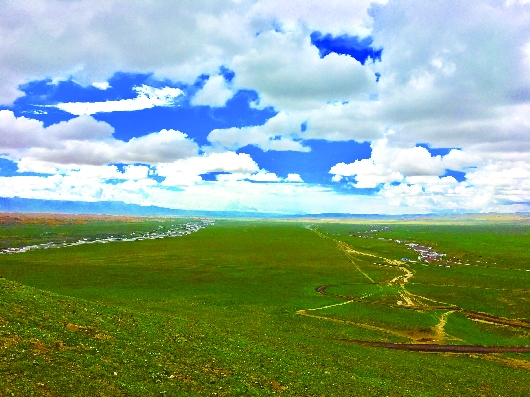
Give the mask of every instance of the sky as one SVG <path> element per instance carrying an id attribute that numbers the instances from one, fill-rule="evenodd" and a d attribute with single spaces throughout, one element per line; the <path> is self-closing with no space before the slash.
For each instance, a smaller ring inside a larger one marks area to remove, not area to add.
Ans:
<path id="1" fill-rule="evenodd" d="M 187 210 L 265 212 L 288 214 L 321 213 L 388 214 L 515 212 L 530 211 L 530 1 L 338 0 L 232 0 L 180 2 L 133 0 L 3 0 L 0 24 L 0 198 L 96 202 L 116 202 Z"/>

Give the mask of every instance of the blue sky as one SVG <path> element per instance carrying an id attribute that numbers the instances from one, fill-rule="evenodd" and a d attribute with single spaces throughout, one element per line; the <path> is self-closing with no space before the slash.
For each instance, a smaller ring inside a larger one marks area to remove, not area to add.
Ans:
<path id="1" fill-rule="evenodd" d="M 198 1 L 191 4 L 128 2 L 126 9 L 119 0 L 105 2 L 44 0 L 9 2 L 0 18 L 0 37 L 17 39 L 0 41 L 0 89 L 0 197 L 88 202 L 118 202 L 189 210 L 244 211 L 287 213 L 362 213 L 505 212 L 528 211 L 530 202 L 530 97 L 523 94 L 530 91 L 530 4 L 524 1 L 453 2 L 449 4 L 419 1 L 332 1 L 324 5 L 316 1 Z"/>

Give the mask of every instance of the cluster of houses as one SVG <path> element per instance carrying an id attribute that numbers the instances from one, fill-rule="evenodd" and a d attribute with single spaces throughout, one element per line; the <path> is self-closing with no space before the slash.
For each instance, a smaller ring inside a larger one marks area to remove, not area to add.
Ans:
<path id="1" fill-rule="evenodd" d="M 159 239 L 170 237 L 176 237 L 193 233 L 201 229 L 214 224 L 214 220 L 205 219 L 193 222 L 188 222 L 184 224 L 172 225 L 165 231 L 161 225 L 157 230 L 150 232 L 137 233 L 133 232 L 129 236 L 123 237 L 111 236 L 103 238 L 85 238 L 72 242 L 62 242 L 58 243 L 54 242 L 24 246 L 25 247 L 9 248 L 0 250 L 0 254 L 10 254 L 26 252 L 33 250 L 55 248 L 60 248 L 87 244 L 117 242 L 126 242 L 146 240 Z"/>
<path id="2" fill-rule="evenodd" d="M 405 245 L 407 245 L 418 254 L 418 261 L 429 262 L 427 263 L 435 262 L 439 262 L 445 259 L 446 253 L 439 253 L 435 251 L 432 247 L 429 247 L 415 243 L 409 243 Z"/>

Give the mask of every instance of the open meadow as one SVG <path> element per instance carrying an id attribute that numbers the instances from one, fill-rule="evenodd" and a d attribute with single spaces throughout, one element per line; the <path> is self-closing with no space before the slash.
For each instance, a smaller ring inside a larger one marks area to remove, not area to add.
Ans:
<path id="1" fill-rule="evenodd" d="M 530 383 L 530 219 L 522 217 L 473 217 L 360 220 L 233 220 L 221 219 L 77 217 L 24 215 L 3 217 L 0 234 L 0 396 L 32 396 L 236 396 L 527 396 Z"/>

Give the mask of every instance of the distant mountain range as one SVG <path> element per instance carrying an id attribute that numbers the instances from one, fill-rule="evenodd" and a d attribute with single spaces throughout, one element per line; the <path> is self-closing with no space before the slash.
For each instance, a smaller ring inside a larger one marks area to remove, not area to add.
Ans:
<path id="1" fill-rule="evenodd" d="M 118 215 L 143 216 L 194 216 L 217 217 L 250 217 L 261 218 L 280 217 L 284 214 L 276 214 L 253 212 L 208 211 L 184 210 L 167 208 L 155 206 L 144 206 L 115 201 L 93 202 L 30 199 L 18 198 L 0 198 L 0 212 L 26 212 L 39 213 L 43 212 L 52 213 L 77 214 L 95 214 Z"/>
<path id="2" fill-rule="evenodd" d="M 255 212 L 188 210 L 172 209 L 155 206 L 143 206 L 115 201 L 95 202 L 89 202 L 58 200 L 46 200 L 18 198 L 0 198 L 0 212 L 43 213 L 84 214 L 126 215 L 135 216 L 169 216 L 227 218 L 267 218 L 282 219 L 305 218 L 326 218 L 333 219 L 348 218 L 371 219 L 408 219 L 416 217 L 426 217 L 446 215 L 466 215 L 462 214 L 447 213 L 394 215 L 368 214 L 329 213 L 313 214 L 290 214 Z"/>

